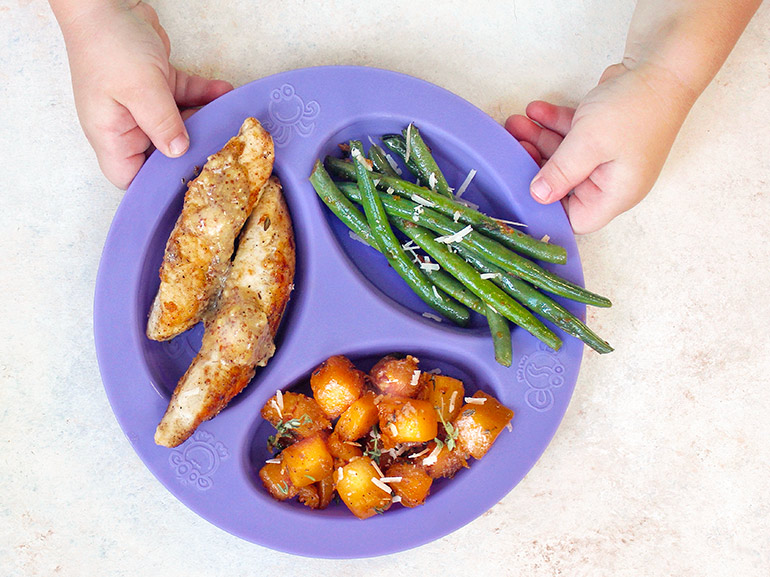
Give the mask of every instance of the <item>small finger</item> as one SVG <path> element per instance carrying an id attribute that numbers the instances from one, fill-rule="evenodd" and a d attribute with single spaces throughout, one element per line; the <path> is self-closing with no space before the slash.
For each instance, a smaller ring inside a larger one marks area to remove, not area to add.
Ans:
<path id="1" fill-rule="evenodd" d="M 159 70 L 155 70 L 137 81 L 133 88 L 128 90 L 120 103 L 128 109 L 141 129 L 145 132 L 157 149 L 167 156 L 172 157 L 182 156 L 189 146 L 189 138 L 175 100 L 164 75 Z"/>
<path id="2" fill-rule="evenodd" d="M 568 133 L 571 127 L 575 111 L 573 107 L 557 106 L 544 101 L 533 101 L 527 106 L 526 111 L 527 116 L 544 127 L 554 132 L 563 137 Z"/>
<path id="3" fill-rule="evenodd" d="M 190 75 L 182 71 L 176 70 L 173 85 L 173 92 L 175 100 L 180 106 L 187 107 L 191 107 L 202 106 L 208 103 L 233 89 L 233 85 L 228 82 L 220 80 L 211 80 L 195 75 Z"/>
<path id="4" fill-rule="evenodd" d="M 538 166 L 542 166 L 543 162 L 543 159 L 536 147 L 529 142 L 525 141 L 518 141 L 524 149 L 532 158 Z"/>
<path id="5" fill-rule="evenodd" d="M 547 160 L 533 180 L 530 187 L 531 194 L 537 201 L 546 204 L 559 200 L 565 196 L 574 188 L 587 179 L 601 162 L 599 155 L 592 146 L 588 146 L 579 131 L 573 131 L 567 135 L 551 157 Z"/>
<path id="6" fill-rule="evenodd" d="M 526 141 L 532 144 L 537 150 L 542 158 L 547 159 L 551 157 L 563 140 L 563 137 L 555 132 L 540 126 L 528 118 L 520 115 L 514 115 L 507 120 L 505 126 L 508 131 L 516 138 L 521 141 Z"/>

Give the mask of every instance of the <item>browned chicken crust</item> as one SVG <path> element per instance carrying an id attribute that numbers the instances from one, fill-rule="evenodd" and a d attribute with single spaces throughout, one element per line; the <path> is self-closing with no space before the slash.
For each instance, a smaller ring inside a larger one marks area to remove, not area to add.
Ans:
<path id="1" fill-rule="evenodd" d="M 225 279 L 233 252 L 235 240 L 259 199 L 261 190 L 272 172 L 274 156 L 273 142 L 270 135 L 255 118 L 247 118 L 242 125 L 238 135 L 232 138 L 222 150 L 209 157 L 199 176 L 188 185 L 182 211 L 169 238 L 160 272 L 160 287 L 151 308 L 146 333 L 150 339 L 161 341 L 170 339 L 197 324 L 216 300 Z"/>
<path id="2" fill-rule="evenodd" d="M 295 267 L 295 247 L 291 220 L 277 178 L 272 177 L 264 187 L 258 204 L 243 230 L 235 258 L 220 298 L 214 310 L 205 320 L 205 330 L 200 351 L 174 391 L 167 410 L 156 431 L 155 440 L 157 444 L 172 447 L 179 445 L 193 433 L 200 423 L 217 415 L 251 380 L 257 366 L 264 366 L 275 351 L 274 338 L 292 290 Z"/>

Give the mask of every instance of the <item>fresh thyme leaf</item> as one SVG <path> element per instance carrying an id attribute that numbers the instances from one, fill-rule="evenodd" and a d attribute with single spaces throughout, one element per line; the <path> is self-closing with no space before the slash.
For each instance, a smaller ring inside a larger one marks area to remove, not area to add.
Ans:
<path id="1" fill-rule="evenodd" d="M 277 486 L 280 492 L 285 495 L 288 495 L 288 484 L 284 481 L 280 483 Z"/>
<path id="2" fill-rule="evenodd" d="M 372 447 L 363 452 L 366 457 L 367 456 L 373 460 L 379 465 L 382 452 L 380 445 L 380 436 L 379 425 L 375 423 L 370 433 L 371 438 L 372 436 L 373 442 Z"/>

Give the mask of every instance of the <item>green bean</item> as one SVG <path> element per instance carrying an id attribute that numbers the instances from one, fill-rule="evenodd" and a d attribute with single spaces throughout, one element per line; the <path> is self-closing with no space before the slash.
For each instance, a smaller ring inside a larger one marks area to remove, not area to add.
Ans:
<path id="1" fill-rule="evenodd" d="M 464 245 L 480 256 L 509 272 L 524 279 L 549 292 L 583 303 L 601 307 L 611 306 L 611 302 L 604 297 L 587 290 L 545 269 L 501 245 L 494 240 L 472 230 L 455 245 Z M 411 220 L 436 232 L 446 235 L 455 234 L 466 228 L 434 210 L 396 195 L 380 193 L 380 197 L 384 207 L 390 214 Z M 353 187 L 343 186 L 340 190 L 355 202 L 360 202 Z"/>
<path id="2" fill-rule="evenodd" d="M 324 165 L 329 174 L 340 180 L 351 182 L 357 182 L 356 170 L 354 164 L 352 162 L 328 155 L 324 160 Z"/>
<path id="3" fill-rule="evenodd" d="M 447 181 L 435 160 L 430 149 L 424 141 L 417 127 L 410 123 L 407 128 L 403 130 L 403 135 L 407 142 L 408 146 L 407 150 L 408 154 L 407 161 L 413 158 L 415 164 L 418 168 L 420 172 L 420 178 L 422 182 L 442 195 L 451 199 L 452 193 Z"/>
<path id="4" fill-rule="evenodd" d="M 310 181 L 319 196 L 324 203 L 350 230 L 371 246 L 379 250 L 370 229 L 366 219 L 347 197 L 341 193 L 320 161 L 316 161 L 310 177 Z"/>
<path id="5" fill-rule="evenodd" d="M 385 151 L 379 146 L 375 144 L 372 144 L 369 149 L 368 155 L 373 164 L 375 171 L 387 176 L 399 178 L 398 174 L 391 165 L 387 158 Z"/>
<path id="6" fill-rule="evenodd" d="M 438 287 L 451 296 L 471 309 L 480 314 L 486 316 L 487 312 L 487 308 L 483 301 L 477 296 L 471 292 L 460 282 L 452 276 L 441 270 L 437 270 L 423 269 L 430 280 Z"/>
<path id="7" fill-rule="evenodd" d="M 411 198 L 415 195 L 432 203 L 434 209 L 463 223 L 472 225 L 480 232 L 503 243 L 508 247 L 526 256 L 555 264 L 565 264 L 567 258 L 566 249 L 558 245 L 544 242 L 511 227 L 461 203 L 455 201 L 425 187 L 418 186 L 402 179 L 390 177 L 382 177 L 379 184 L 380 188 L 391 188 L 396 192 L 407 196 Z"/>
<path id="8" fill-rule="evenodd" d="M 406 141 L 402 135 L 398 134 L 388 134 L 381 138 L 384 144 L 402 160 L 411 174 L 418 179 L 422 178 L 419 167 L 416 164 L 413 157 L 406 159 Z"/>
<path id="9" fill-rule="evenodd" d="M 365 164 L 361 142 L 353 140 L 350 142 L 351 152 L 356 170 L 362 205 L 374 240 L 390 264 L 402 277 L 417 295 L 430 306 L 460 326 L 466 326 L 469 320 L 469 311 L 459 303 L 449 298 L 444 298 L 417 266 L 406 254 L 391 228 L 380 198 L 373 183 L 371 173 Z"/>
<path id="10" fill-rule="evenodd" d="M 492 264 L 478 257 L 464 247 L 457 246 L 458 253 L 480 272 L 497 275 L 491 280 L 521 303 L 548 320 L 569 334 L 581 340 L 599 353 L 608 353 L 614 351 L 611 346 L 562 305 L 541 293 L 524 281 L 509 274 Z"/>
<path id="11" fill-rule="evenodd" d="M 493 283 L 480 277 L 480 273 L 458 255 L 451 252 L 447 246 L 436 241 L 432 233 L 425 228 L 419 226 L 408 220 L 397 218 L 393 218 L 394 225 L 417 244 L 445 269 L 488 305 L 508 319 L 520 326 L 553 349 L 558 350 L 562 344 L 559 338 L 529 311 Z"/>
<path id="12" fill-rule="evenodd" d="M 566 249 L 558 245 L 542 241 L 530 236 L 467 206 L 443 196 L 429 189 L 399 178 L 382 175 L 373 177 L 379 180 L 377 187 L 384 190 L 388 189 L 410 198 L 418 197 L 432 203 L 435 210 L 460 222 L 474 226 L 475 230 L 499 242 L 509 248 L 523 255 L 543 261 L 558 264 L 566 264 L 567 256 Z M 351 163 L 328 155 L 324 161 L 329 172 L 341 180 L 355 181 L 355 170 Z M 610 306 L 605 304 L 596 306 Z"/>
<path id="13" fill-rule="evenodd" d="M 507 367 L 511 367 L 513 353 L 510 327 L 505 317 L 493 309 L 491 306 L 487 305 L 487 320 L 492 338 L 496 361 L 500 364 Z"/>

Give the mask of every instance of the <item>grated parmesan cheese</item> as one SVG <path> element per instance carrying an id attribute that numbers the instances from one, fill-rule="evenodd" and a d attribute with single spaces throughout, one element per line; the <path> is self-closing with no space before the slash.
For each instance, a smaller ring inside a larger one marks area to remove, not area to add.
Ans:
<path id="1" fill-rule="evenodd" d="M 508 422 L 505 427 L 510 433 L 513 429 L 512 424 L 509 422 Z"/>
<path id="2" fill-rule="evenodd" d="M 430 449 L 426 448 L 425 449 L 419 452 L 408 456 L 408 458 L 413 459 L 419 458 L 420 457 L 426 454 L 429 450 Z"/>
<path id="3" fill-rule="evenodd" d="M 379 467 L 375 461 L 372 461 L 372 464 L 375 469 L 377 472 L 380 478 L 384 477 L 384 475 Z"/>
<path id="4" fill-rule="evenodd" d="M 284 408 L 284 404 L 282 392 L 279 388 L 279 390 L 276 390 L 276 394 L 275 396 L 279 407 L 282 411 Z"/>
<path id="5" fill-rule="evenodd" d="M 441 445 L 436 445 L 429 455 L 424 460 L 423 458 L 422 464 L 425 466 L 429 466 L 435 464 L 440 453 L 442 449 Z"/>
<path id="6" fill-rule="evenodd" d="M 454 234 L 436 237 L 435 241 L 446 244 L 454 243 L 459 242 L 467 235 L 473 231 L 472 225 L 468 225 L 462 229 Z"/>
<path id="7" fill-rule="evenodd" d="M 398 434 L 398 430 L 394 423 L 389 423 L 389 429 L 391 433 L 394 437 L 397 437 L 399 433 Z"/>
<path id="8" fill-rule="evenodd" d="M 426 312 L 423 312 L 422 315 L 424 317 L 435 321 L 440 323 L 442 320 L 440 317 L 434 314 Z"/>
<path id="9" fill-rule="evenodd" d="M 348 233 L 349 237 L 354 240 L 359 242 L 369 247 L 369 243 L 368 243 L 362 238 L 358 235 L 352 231 L 349 230 Z"/>
<path id="10" fill-rule="evenodd" d="M 550 236 L 547 234 L 545 234 L 541 239 L 542 242 L 548 243 L 550 239 Z"/>
<path id="11" fill-rule="evenodd" d="M 516 226 L 527 227 L 528 225 L 524 223 L 513 221 L 497 218 L 492 217 L 492 219 L 500 223 L 507 224 L 512 226 Z"/>
<path id="12" fill-rule="evenodd" d="M 453 214 L 453 220 L 456 224 L 458 222 L 461 216 L 461 215 L 460 211 L 455 211 Z"/>
<path id="13" fill-rule="evenodd" d="M 436 173 L 431 172 L 429 176 L 428 184 L 429 182 L 429 188 L 435 190 L 437 183 L 437 178 L 435 174 Z"/>
<path id="14" fill-rule="evenodd" d="M 400 503 L 402 500 L 401 496 L 400 496 L 397 495 L 392 498 L 392 503 Z"/>
<path id="15" fill-rule="evenodd" d="M 416 388 L 419 382 L 421 371 L 422 370 L 416 369 L 413 373 L 411 378 L 410 387 L 415 388 Z"/>
<path id="16" fill-rule="evenodd" d="M 471 202 L 466 199 L 460 198 L 456 198 L 456 201 L 461 204 L 468 207 L 473 209 L 476 210 L 479 208 L 479 205 Z"/>
<path id="17" fill-rule="evenodd" d="M 272 458 L 265 461 L 266 464 L 280 464 L 282 463 L 281 459 L 273 458 Z"/>
<path id="18" fill-rule="evenodd" d="M 499 278 L 501 277 L 501 273 L 481 273 L 480 276 L 481 279 L 487 280 L 495 278 Z"/>
<path id="19" fill-rule="evenodd" d="M 343 467 L 338 467 L 337 474 L 338 472 L 338 477 L 337 482 L 338 482 L 343 479 L 344 475 L 344 472 Z"/>
<path id="20" fill-rule="evenodd" d="M 402 175 L 402 171 L 395 161 L 391 155 L 386 153 L 386 159 L 390 165 L 393 170 L 399 175 Z"/>
<path id="21" fill-rule="evenodd" d="M 283 420 L 282 410 L 279 404 L 276 400 L 277 399 L 272 399 L 271 402 L 272 406 L 275 408 L 278 413 L 280 419 Z"/>
<path id="22" fill-rule="evenodd" d="M 449 406 L 449 412 L 452 413 L 454 412 L 455 404 L 458 393 L 459 392 L 455 390 L 450 397 Z"/>
<path id="23" fill-rule="evenodd" d="M 383 477 L 379 479 L 384 483 L 397 483 L 402 481 L 402 477 L 400 476 L 396 476 L 392 477 Z"/>
<path id="24" fill-rule="evenodd" d="M 375 477 L 372 477 L 371 480 L 377 487 L 390 494 L 392 494 L 392 489 L 386 484 L 379 479 Z"/>
<path id="25" fill-rule="evenodd" d="M 473 179 L 477 173 L 476 169 L 471 169 L 463 182 L 455 194 L 455 199 L 459 199 L 467 189 Z"/>
<path id="26" fill-rule="evenodd" d="M 478 398 L 480 397 L 465 397 L 464 399 L 467 404 L 484 405 L 487 400 L 488 399 L 484 397 Z"/>
<path id="27" fill-rule="evenodd" d="M 437 263 L 433 263 L 428 261 L 424 261 L 420 260 L 419 263 L 421 269 L 428 271 L 437 271 L 441 268 L 439 264 Z"/>
<path id="28" fill-rule="evenodd" d="M 419 204 L 429 208 L 435 207 L 435 203 L 417 194 L 411 194 L 410 196 L 413 201 Z"/>
<path id="29" fill-rule="evenodd" d="M 410 143 L 411 139 L 411 135 L 412 123 L 410 123 L 407 128 L 406 136 L 405 141 L 406 139 L 406 148 L 404 161 L 408 163 L 410 158 L 411 152 L 411 147 Z"/>

